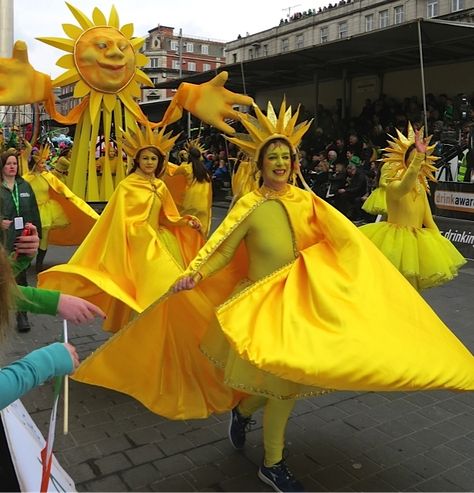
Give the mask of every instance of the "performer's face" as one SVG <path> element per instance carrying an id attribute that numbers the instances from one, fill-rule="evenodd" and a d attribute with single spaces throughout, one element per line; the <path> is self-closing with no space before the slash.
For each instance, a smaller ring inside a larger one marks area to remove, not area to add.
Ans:
<path id="1" fill-rule="evenodd" d="M 262 175 L 264 185 L 277 190 L 283 188 L 288 182 L 292 169 L 291 152 L 289 146 L 280 142 L 271 143 L 266 150 L 263 158 Z"/>
<path id="2" fill-rule="evenodd" d="M 88 85 L 101 92 L 112 93 L 118 92 L 128 85 L 135 74 L 135 54 L 130 42 L 115 28 L 102 26 L 89 29 L 79 37 L 74 47 L 74 58 L 77 69 L 82 78 Z"/>
<path id="3" fill-rule="evenodd" d="M 16 176 L 17 175 L 18 167 L 18 162 L 16 157 L 14 156 L 9 156 L 6 161 L 5 165 L 3 166 L 2 171 L 3 178 L 12 177 Z"/>
<path id="4" fill-rule="evenodd" d="M 155 171 L 158 166 L 158 156 L 149 149 L 145 149 L 140 152 L 138 159 L 138 166 L 141 171 L 145 174 L 151 176 L 155 175 Z"/>
<path id="5" fill-rule="evenodd" d="M 36 163 L 35 168 L 36 171 L 41 172 L 46 170 L 46 160 L 42 159 Z"/>

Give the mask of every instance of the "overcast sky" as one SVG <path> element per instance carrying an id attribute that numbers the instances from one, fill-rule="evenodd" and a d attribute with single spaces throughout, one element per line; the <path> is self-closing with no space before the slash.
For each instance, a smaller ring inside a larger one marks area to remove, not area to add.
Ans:
<path id="1" fill-rule="evenodd" d="M 174 27 L 176 34 L 181 27 L 184 35 L 195 35 L 223 41 L 235 40 L 240 33 L 243 37 L 247 32 L 251 34 L 265 30 L 278 25 L 280 20 L 288 14 L 288 8 L 291 7 L 291 13 L 326 5 L 330 0 L 233 0 L 229 1 L 203 0 L 198 1 L 186 0 L 69 0 L 71 4 L 90 17 L 95 6 L 99 7 L 108 17 L 111 6 L 115 5 L 119 15 L 121 25 L 133 22 L 136 36 L 146 36 L 148 31 L 159 24 Z M 66 37 L 61 26 L 64 23 L 78 24 L 63 0 L 14 0 L 14 39 L 27 41 L 30 61 L 36 69 L 55 77 L 65 71 L 55 65 L 58 58 L 65 52 L 35 40 L 38 36 L 57 37 Z"/>

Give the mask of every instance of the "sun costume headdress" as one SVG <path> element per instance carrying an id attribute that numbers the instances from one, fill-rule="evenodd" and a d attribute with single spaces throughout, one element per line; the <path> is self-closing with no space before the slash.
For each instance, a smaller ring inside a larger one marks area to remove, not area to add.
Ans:
<path id="1" fill-rule="evenodd" d="M 190 150 L 194 148 L 198 150 L 202 156 L 203 155 L 207 152 L 207 151 L 200 141 L 200 137 L 190 140 L 187 141 L 184 146 L 184 150 L 185 150 L 188 156 L 189 156 Z"/>
<path id="2" fill-rule="evenodd" d="M 406 137 L 396 128 L 397 137 L 390 136 L 389 147 L 384 149 L 385 155 L 380 159 L 384 164 L 382 170 L 383 178 L 389 182 L 395 180 L 400 180 L 409 167 L 407 151 L 415 144 L 415 131 L 410 123 L 408 123 L 408 134 Z M 432 155 L 436 145 L 431 145 L 427 147 L 424 161 L 419 172 L 416 186 L 416 190 L 419 194 L 423 190 L 429 193 L 428 181 L 436 181 L 434 174 L 437 168 L 432 163 L 440 158 Z M 423 139 L 424 129 L 420 128 L 420 139 Z M 429 144 L 431 135 L 427 139 Z"/>
<path id="3" fill-rule="evenodd" d="M 290 145 L 294 154 L 303 136 L 310 126 L 312 121 L 305 121 L 296 125 L 299 114 L 299 107 L 292 116 L 291 106 L 286 109 L 286 100 L 284 99 L 281 104 L 278 116 L 276 114 L 271 102 L 268 102 L 267 109 L 267 115 L 265 115 L 255 103 L 253 106 L 256 114 L 256 118 L 248 114 L 242 113 L 240 121 L 244 127 L 248 132 L 248 134 L 237 133 L 235 137 L 225 137 L 231 142 L 235 144 L 251 158 L 256 163 L 263 146 L 268 142 L 280 138 L 286 140 Z"/>
<path id="4" fill-rule="evenodd" d="M 48 144 L 44 145 L 42 144 L 39 149 L 36 153 L 32 155 L 32 158 L 35 164 L 35 165 L 42 161 L 46 162 L 49 158 L 50 154 L 50 145 Z"/>
<path id="5" fill-rule="evenodd" d="M 142 130 L 139 129 L 135 132 L 131 130 L 127 131 L 122 129 L 123 141 L 123 149 L 132 159 L 136 158 L 141 150 L 147 148 L 155 148 L 166 160 L 179 135 L 172 136 L 172 131 L 166 132 L 166 127 L 162 127 L 159 131 L 154 131 L 150 125 L 145 125 Z M 162 170 L 163 172 L 165 169 L 165 165 Z"/>

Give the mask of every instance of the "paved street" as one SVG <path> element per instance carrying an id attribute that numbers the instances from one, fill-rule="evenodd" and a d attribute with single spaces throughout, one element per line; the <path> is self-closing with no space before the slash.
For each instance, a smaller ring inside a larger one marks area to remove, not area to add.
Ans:
<path id="1" fill-rule="evenodd" d="M 309 491 L 474 491 L 474 393 L 434 392 L 364 393 L 340 392 L 298 402 L 288 426 L 288 464 Z M 127 396 L 97 387 L 70 382 L 70 432 L 66 437 L 57 431 L 56 456 L 75 481 L 78 491 L 269 491 L 255 476 L 262 457 L 262 414 L 257 414 L 257 424 L 249 434 L 247 447 L 240 453 L 233 450 L 227 440 L 228 415 L 216 416 L 203 420 L 173 422 L 155 415 Z M 461 272 L 456 280 L 445 286 L 428 291 L 426 300 L 465 344 L 474 352 L 474 263 L 470 262 Z M 28 334 L 14 336 L 5 360 L 16 359 L 34 348 L 53 341 L 62 332 L 61 320 L 45 316 L 30 316 L 34 329 Z M 46 431 L 52 400 L 52 389 L 49 383 L 31 392 L 22 400 L 41 430 Z M 83 357 L 97 348 L 108 336 L 101 331 L 98 322 L 90 325 L 70 328 L 70 338 Z M 48 265 L 65 261 L 72 252 L 70 248 L 50 248 L 46 260 Z M 218 210 L 216 221 L 222 216 L 223 210 Z"/>

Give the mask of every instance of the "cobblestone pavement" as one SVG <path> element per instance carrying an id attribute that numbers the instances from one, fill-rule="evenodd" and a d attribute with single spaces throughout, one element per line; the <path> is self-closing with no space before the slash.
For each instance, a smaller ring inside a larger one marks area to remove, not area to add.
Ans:
<path id="1" fill-rule="evenodd" d="M 287 431 L 288 464 L 309 491 L 474 491 L 474 393 L 432 392 L 364 393 L 340 392 L 297 402 Z M 269 491 L 258 479 L 256 472 L 262 458 L 262 415 L 256 415 L 257 424 L 248 435 L 248 444 L 243 452 L 233 450 L 227 440 L 228 416 L 213 416 L 205 420 L 170 421 L 153 414 L 130 397 L 101 388 L 70 382 L 70 433 L 65 436 L 58 431 L 55 450 L 57 458 L 75 481 L 78 491 Z M 427 292 L 426 299 L 445 322 L 470 349 L 474 352 L 473 305 L 474 265 L 471 261 L 453 282 Z M 14 336 L 5 358 L 10 361 L 37 347 L 53 341 L 61 331 L 61 321 L 45 316 L 30 316 L 34 329 L 28 334 Z M 23 401 L 41 430 L 45 432 L 49 418 L 53 389 L 47 384 L 29 393 Z M 70 328 L 70 339 L 84 357 L 109 337 L 95 324 Z M 47 259 L 51 264 L 66 261 L 72 250 L 50 248 Z"/>

